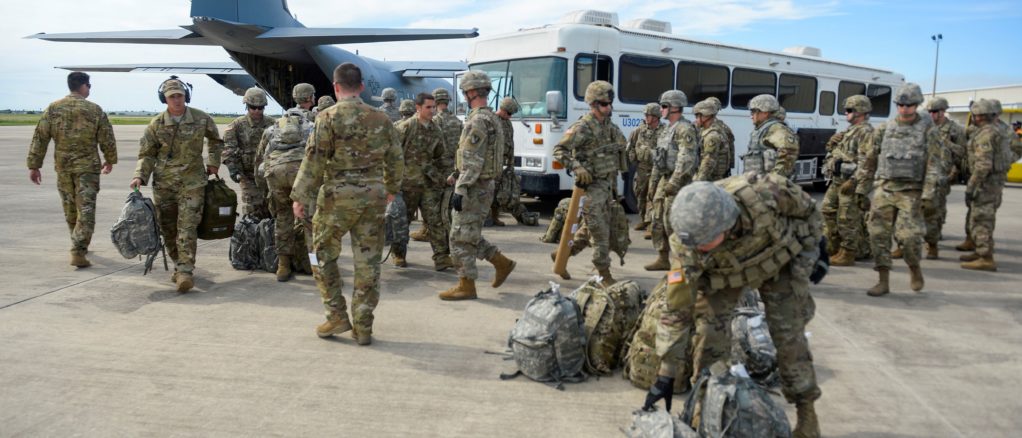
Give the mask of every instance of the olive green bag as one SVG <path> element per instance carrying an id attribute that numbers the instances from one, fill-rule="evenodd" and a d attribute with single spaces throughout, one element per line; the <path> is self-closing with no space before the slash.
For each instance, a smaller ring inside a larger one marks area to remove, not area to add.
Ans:
<path id="1" fill-rule="evenodd" d="M 237 214 L 237 195 L 218 175 L 208 180 L 205 188 L 202 218 L 197 229 L 198 239 L 213 240 L 229 238 L 233 235 L 234 227 Z"/>
<path id="2" fill-rule="evenodd" d="M 573 294 L 583 314 L 587 345 L 586 352 L 586 371 L 591 374 L 600 375 L 609 375 L 619 364 L 622 349 L 627 335 L 638 319 L 646 292 L 634 281 L 620 281 L 609 287 L 604 287 L 598 277 L 594 277 L 575 290 Z"/>

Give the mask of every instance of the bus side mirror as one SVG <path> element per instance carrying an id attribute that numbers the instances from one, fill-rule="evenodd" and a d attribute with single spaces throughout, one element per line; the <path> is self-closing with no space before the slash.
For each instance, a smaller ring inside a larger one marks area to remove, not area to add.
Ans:
<path id="1" fill-rule="evenodd" d="M 555 90 L 546 92 L 546 103 L 547 113 L 555 117 L 563 111 L 562 105 L 563 99 L 562 92 Z"/>

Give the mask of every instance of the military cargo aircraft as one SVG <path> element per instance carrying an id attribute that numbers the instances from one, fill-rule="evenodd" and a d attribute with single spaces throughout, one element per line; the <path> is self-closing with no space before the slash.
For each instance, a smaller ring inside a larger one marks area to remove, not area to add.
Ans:
<path id="1" fill-rule="evenodd" d="M 451 83 L 440 78 L 452 78 L 454 72 L 468 68 L 464 62 L 409 61 L 405 62 L 381 61 L 357 55 L 331 45 L 334 44 L 407 41 L 440 39 L 471 38 L 478 36 L 478 29 L 395 29 L 373 28 L 308 28 L 293 17 L 285 0 L 191 0 L 191 24 L 175 29 L 71 33 L 39 33 L 25 38 L 65 42 L 191 45 L 222 46 L 234 62 L 159 63 L 61 66 L 57 68 L 82 71 L 183 74 L 205 74 L 236 94 L 242 95 L 247 88 L 257 85 L 264 89 L 283 107 L 291 106 L 291 86 L 301 82 L 312 83 L 320 96 L 332 88 L 332 71 L 340 63 L 352 62 L 362 69 L 366 89 L 361 98 L 370 103 L 386 87 L 395 87 L 400 98 L 410 98 L 420 92 L 430 92 L 438 87 L 451 88 Z"/>

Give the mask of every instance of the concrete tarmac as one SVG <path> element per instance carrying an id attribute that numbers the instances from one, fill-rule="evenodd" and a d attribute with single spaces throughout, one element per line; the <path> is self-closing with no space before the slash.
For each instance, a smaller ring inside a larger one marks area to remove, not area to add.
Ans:
<path id="1" fill-rule="evenodd" d="M 51 147 L 40 188 L 29 182 L 24 162 L 33 127 L 0 127 L 0 407 L 0 436 L 272 436 L 615 437 L 642 403 L 646 393 L 616 375 L 569 385 L 562 392 L 523 377 L 503 382 L 497 375 L 514 370 L 513 362 L 488 352 L 504 352 L 509 331 L 530 297 L 556 279 L 547 254 L 555 247 L 537 241 L 549 220 L 553 202 L 528 204 L 543 213 L 541 227 L 510 226 L 484 229 L 484 234 L 519 265 L 501 289 L 490 288 L 493 267 L 481 261 L 478 301 L 441 302 L 435 294 L 457 282 L 454 272 L 433 272 L 428 244 L 412 241 L 406 269 L 383 266 L 373 345 L 359 348 L 348 335 L 322 341 L 312 331 L 324 319 L 320 298 L 310 275 L 279 284 L 270 273 L 232 270 L 227 258 L 228 240 L 199 242 L 195 290 L 179 295 L 161 265 L 145 277 L 140 260 L 124 260 L 112 245 L 108 233 L 127 195 L 143 126 L 117 126 L 119 162 L 102 180 L 89 269 L 68 266 L 69 239 L 56 190 Z M 963 187 L 953 189 L 940 259 L 922 262 L 927 285 L 922 293 L 910 292 L 906 265 L 896 260 L 890 296 L 872 299 L 864 294 L 877 278 L 869 263 L 834 269 L 822 284 L 812 288 L 817 304 L 816 317 L 807 328 L 823 396 L 816 404 L 825 437 L 1013 437 L 1022 429 L 1022 294 L 1019 287 L 1022 269 L 1022 189 L 1007 186 L 996 230 L 998 273 L 960 270 L 954 245 L 963 239 Z M 641 269 L 656 257 L 649 242 L 634 231 L 626 265 L 611 267 L 615 276 L 652 287 L 661 276 Z M 571 281 L 560 281 L 567 293 L 593 272 L 588 250 L 570 261 Z M 350 299 L 352 260 L 348 249 L 340 261 Z M 685 396 L 677 396 L 674 411 L 680 411 Z M 785 407 L 794 425 L 794 407 Z"/>

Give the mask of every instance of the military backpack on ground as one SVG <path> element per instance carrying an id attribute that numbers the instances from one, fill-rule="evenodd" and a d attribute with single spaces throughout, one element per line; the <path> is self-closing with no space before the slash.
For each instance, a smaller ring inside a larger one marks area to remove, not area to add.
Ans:
<path id="1" fill-rule="evenodd" d="M 560 294 L 556 285 L 540 293 L 528 302 L 522 317 L 518 319 L 510 333 L 508 341 L 512 356 L 519 370 L 512 374 L 501 374 L 501 379 L 510 379 L 522 374 L 536 381 L 553 383 L 557 389 L 563 389 L 562 382 L 582 382 L 588 377 L 583 370 L 586 361 L 585 352 L 586 347 L 584 326 L 581 312 L 575 301 Z"/>
<path id="2" fill-rule="evenodd" d="M 132 258 L 142 256 L 146 256 L 144 274 L 150 271 L 157 255 L 165 249 L 156 217 L 156 211 L 152 200 L 143 196 L 138 190 L 130 192 L 117 222 L 111 227 L 111 238 L 114 245 L 124 258 Z M 164 263 L 167 270 L 166 258 L 164 253 Z"/>
<path id="3" fill-rule="evenodd" d="M 225 239 L 232 236 L 237 214 L 237 195 L 226 183 L 225 181 L 217 176 L 208 180 L 205 188 L 203 213 L 197 229 L 198 239 L 209 240 Z"/>
<path id="4" fill-rule="evenodd" d="M 622 351 L 623 372 L 622 377 L 630 381 L 635 386 L 643 390 L 648 390 L 655 382 L 660 365 L 660 359 L 656 352 L 656 335 L 662 307 L 666 300 L 667 283 L 665 274 L 645 302 L 645 306 L 637 322 L 630 333 L 625 337 L 626 344 Z M 686 392 L 690 385 L 692 361 L 690 353 L 686 359 L 679 362 L 674 387 L 674 394 L 680 394 Z"/>
<path id="5" fill-rule="evenodd" d="M 275 218 L 267 218 L 260 221 L 257 227 L 258 245 L 260 256 L 260 261 L 259 268 L 267 272 L 276 272 L 278 265 L 278 257 L 275 242 L 274 230 L 275 228 Z"/>
<path id="6" fill-rule="evenodd" d="M 704 437 L 737 438 L 787 438 L 791 436 L 790 425 L 783 410 L 771 396 L 771 392 L 758 384 L 747 376 L 741 375 L 744 371 L 740 366 L 730 370 L 723 362 L 718 362 L 702 373 L 686 402 L 682 420 L 691 425 Z"/>
<path id="7" fill-rule="evenodd" d="M 621 429 L 627 438 L 699 438 L 699 435 L 688 425 L 683 422 L 679 417 L 672 415 L 667 411 L 658 407 L 653 411 L 645 411 L 640 409 L 633 412 L 633 421 L 628 429 Z"/>
<path id="8" fill-rule="evenodd" d="M 245 214 L 235 226 L 234 232 L 230 240 L 229 251 L 229 259 L 233 268 L 239 270 L 253 270 L 261 267 L 258 233 L 259 219 L 251 215 Z"/>
<path id="9" fill-rule="evenodd" d="M 582 312 L 587 343 L 586 370 L 589 374 L 608 375 L 618 367 L 625 338 L 636 323 L 642 310 L 642 303 L 645 297 L 645 291 L 634 281 L 620 281 L 609 287 L 604 287 L 598 276 L 590 279 L 576 290 L 572 294 Z"/>

